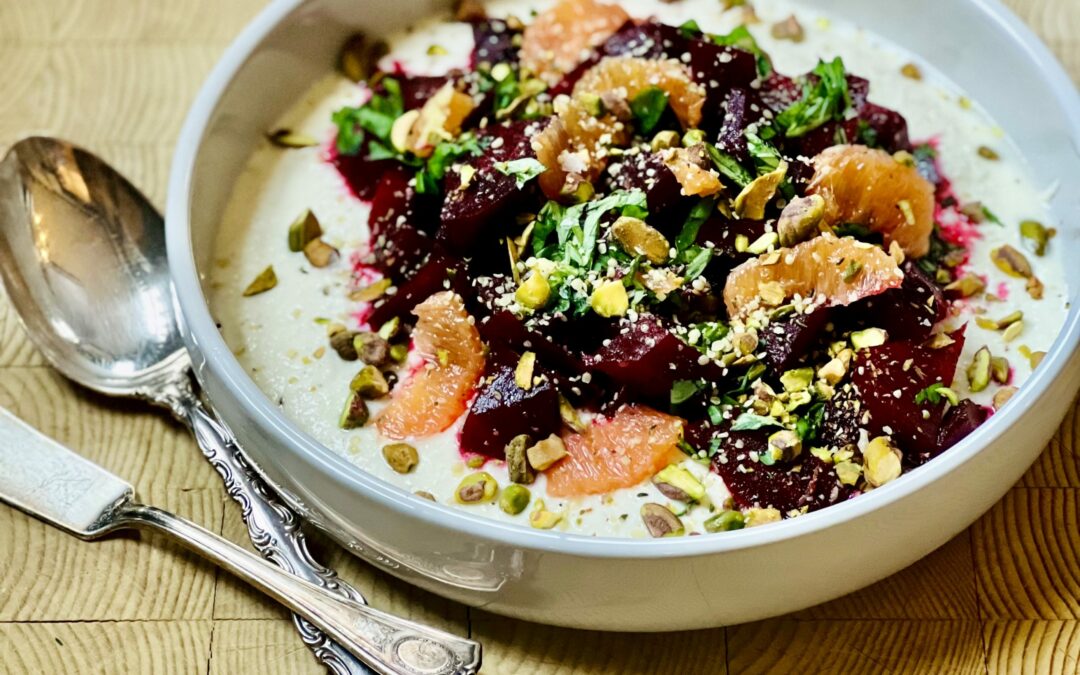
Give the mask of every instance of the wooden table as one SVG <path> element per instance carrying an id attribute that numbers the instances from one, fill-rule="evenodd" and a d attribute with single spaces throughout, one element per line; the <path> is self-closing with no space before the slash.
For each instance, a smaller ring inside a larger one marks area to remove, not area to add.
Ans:
<path id="1" fill-rule="evenodd" d="M 482 639 L 487 673 L 675 673 L 708 672 L 1075 673 L 1080 671 L 1080 423 L 1075 407 L 1042 457 L 1005 499 L 967 531 L 918 564 L 867 589 L 825 605 L 779 619 L 724 629 L 661 635 L 623 635 L 565 630 L 528 624 L 469 609 L 415 589 L 364 566 L 341 550 L 321 542 L 322 555 L 381 608 Z M 158 536 L 122 537 L 91 545 L 81 543 L 11 509 L 0 508 L 0 673 L 203 673 L 271 675 L 320 672 L 281 609 Z M 219 54 L 265 0 L 0 0 L 0 150 L 25 134 L 44 133 L 73 139 L 106 157 L 162 206 L 173 145 L 190 100 Z M 143 407 L 88 394 L 54 374 L 24 336 L 5 298 L 0 301 L 0 403 L 47 433 L 134 482 L 140 494 L 240 543 L 248 541 L 239 513 L 185 431 Z M 1072 0 L 1007 0 L 1080 79 L 1080 4 Z"/>

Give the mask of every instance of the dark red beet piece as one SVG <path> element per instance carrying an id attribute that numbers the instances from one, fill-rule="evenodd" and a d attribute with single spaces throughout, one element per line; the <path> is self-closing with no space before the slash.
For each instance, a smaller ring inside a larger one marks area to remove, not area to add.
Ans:
<path id="1" fill-rule="evenodd" d="M 432 249 L 434 244 L 433 240 L 409 224 L 395 224 L 372 240 L 368 254 L 361 258 L 361 262 L 374 267 L 395 280 L 405 279 L 412 275 L 425 260 Z"/>
<path id="2" fill-rule="evenodd" d="M 510 311 L 502 310 L 494 313 L 489 317 L 477 323 L 477 327 L 484 341 L 494 348 L 513 349 L 525 349 L 535 352 L 542 363 L 570 375 L 578 375 L 585 372 L 585 363 L 563 346 L 554 342 L 540 332 L 530 329 Z"/>
<path id="3" fill-rule="evenodd" d="M 720 381 L 725 377 L 722 369 L 714 363 L 699 364 L 700 353 L 674 335 L 654 316 L 644 315 L 629 327 L 625 327 L 596 353 L 586 359 L 587 365 L 605 374 L 617 385 L 625 386 L 630 393 L 666 406 L 673 383 L 678 380 L 690 380 L 702 378 L 711 381 Z"/>
<path id="4" fill-rule="evenodd" d="M 719 214 L 715 214 L 701 224 L 696 241 L 700 245 L 711 245 L 713 249 L 713 256 L 706 273 L 708 279 L 722 287 L 729 271 L 738 265 L 756 256 L 745 251 L 739 252 L 736 247 L 736 241 L 739 235 L 745 236 L 750 244 L 765 233 L 765 221 L 749 220 L 730 220 Z"/>
<path id="5" fill-rule="evenodd" d="M 948 307 L 942 288 L 935 283 L 912 261 L 906 261 L 902 266 L 905 276 L 903 283 L 899 288 L 889 290 L 856 303 L 844 310 L 845 316 L 852 318 L 860 325 L 881 327 L 888 332 L 890 339 L 920 341 L 929 337 L 935 325 L 945 317 Z"/>
<path id="6" fill-rule="evenodd" d="M 505 350 L 501 352 L 494 352 L 489 356 L 480 388 L 463 424 L 460 438 L 461 450 L 503 460 L 505 447 L 516 435 L 527 434 L 535 441 L 557 432 L 561 426 L 558 393 L 553 381 L 541 368 L 537 372 L 541 379 L 528 390 L 521 389 L 515 382 L 515 369 L 520 357 L 517 353 Z"/>
<path id="7" fill-rule="evenodd" d="M 865 122 L 873 131 L 876 137 L 876 144 L 887 151 L 893 153 L 903 150 L 910 151 L 913 147 L 910 141 L 906 119 L 899 113 L 890 109 L 868 102 L 859 113 L 859 118 Z"/>
<path id="8" fill-rule="evenodd" d="M 535 194 L 532 183 L 522 190 L 517 188 L 514 178 L 496 170 L 495 163 L 535 156 L 529 136 L 542 128 L 540 122 L 520 121 L 508 124 L 488 127 L 480 136 L 491 143 L 481 156 L 468 159 L 464 163 L 473 167 L 476 171 L 466 189 L 461 190 L 461 175 L 456 171 L 447 172 L 445 183 L 445 197 L 441 212 L 441 223 L 437 236 L 452 252 L 463 255 L 469 252 L 473 244 L 486 227 L 513 209 L 522 206 Z"/>
<path id="9" fill-rule="evenodd" d="M 719 449 L 712 461 L 712 469 L 720 475 L 740 508 L 773 507 L 784 513 L 805 508 L 813 511 L 846 499 L 855 493 L 853 489 L 840 483 L 832 467 L 806 452 L 791 462 L 781 462 L 767 466 L 751 459 L 751 453 L 765 453 L 769 431 L 731 431 L 725 426 L 710 429 L 701 424 L 689 426 L 686 433 L 687 441 L 696 448 L 708 448 L 714 438 L 719 438 Z M 791 470 L 798 465 L 798 471 Z"/>
<path id="10" fill-rule="evenodd" d="M 435 251 L 410 279 L 401 284 L 393 295 L 387 295 L 375 302 L 367 323 L 376 327 L 395 317 L 411 323 L 413 319 L 410 313 L 414 307 L 435 293 L 445 290 L 452 290 L 467 298 L 471 294 L 466 278 L 464 263 L 459 260 L 441 251 Z"/>
<path id="11" fill-rule="evenodd" d="M 383 175 L 388 171 L 398 166 L 397 161 L 388 159 L 374 160 L 368 159 L 369 145 L 365 141 L 355 155 L 345 155 L 333 152 L 330 160 L 344 180 L 346 185 L 353 194 L 360 199 L 367 200 L 372 198 Z"/>
<path id="12" fill-rule="evenodd" d="M 938 442 L 936 452 L 919 454 L 920 463 L 927 461 L 941 452 L 950 448 L 971 433 L 989 417 L 989 412 L 986 408 L 975 403 L 969 399 L 964 399 L 947 412 L 938 433 Z"/>
<path id="13" fill-rule="evenodd" d="M 499 63 L 513 64 L 517 62 L 518 56 L 518 48 L 513 45 L 513 40 L 518 31 L 511 30 L 503 19 L 487 19 L 472 22 L 474 42 L 474 47 L 471 58 L 473 67 L 480 63 L 486 63 L 492 65 Z"/>
<path id="14" fill-rule="evenodd" d="M 681 195 L 681 186 L 657 153 L 638 153 L 625 158 L 614 180 L 615 186 L 623 190 L 639 189 L 645 192 L 647 205 L 650 212 L 662 216 L 655 224 L 667 233 L 677 232 L 682 220 L 679 213 L 671 212 L 674 207 L 686 208 L 692 203 Z"/>
<path id="15" fill-rule="evenodd" d="M 605 56 L 623 56 L 653 59 L 676 58 L 688 49 L 689 39 L 683 36 L 680 30 L 676 27 L 650 20 L 639 24 L 629 22 L 622 27 L 603 44 L 600 50 Z"/>
<path id="16" fill-rule="evenodd" d="M 804 359 L 816 343 L 821 332 L 829 321 L 830 309 L 826 307 L 821 307 L 807 314 L 792 314 L 788 318 L 770 323 L 762 332 L 760 336 L 765 349 L 767 362 L 777 372 L 782 372 L 793 367 Z"/>
<path id="17" fill-rule="evenodd" d="M 720 46 L 706 39 L 696 39 L 690 42 L 690 68 L 695 80 L 706 87 L 706 101 L 703 108 L 703 118 L 701 128 L 718 132 L 724 120 L 723 104 L 728 93 L 734 88 L 750 89 L 752 81 L 757 80 L 757 68 L 756 59 L 753 54 L 736 48 Z"/>
<path id="18" fill-rule="evenodd" d="M 720 149 L 734 156 L 740 161 L 744 162 L 750 160 L 745 132 L 748 126 L 760 119 L 760 113 L 751 113 L 751 97 L 748 90 L 743 88 L 733 88 L 726 96 L 724 100 L 724 109 L 725 113 L 722 125 L 720 129 L 717 145 Z"/>
<path id="19" fill-rule="evenodd" d="M 443 75 L 435 76 L 404 76 L 396 73 L 393 77 L 400 83 L 404 109 L 409 110 L 420 107 L 438 91 L 447 82 L 453 77 Z"/>
<path id="20" fill-rule="evenodd" d="M 801 99 L 802 94 L 802 86 L 792 78 L 774 71 L 763 80 L 759 93 L 761 100 L 773 113 L 779 113 Z"/>
<path id="21" fill-rule="evenodd" d="M 938 448 L 938 432 L 944 414 L 945 402 L 916 404 L 915 397 L 924 389 L 937 382 L 951 384 L 964 342 L 963 329 L 950 333 L 954 343 L 934 350 L 915 341 L 891 341 L 879 346 L 859 351 L 852 363 L 851 379 L 863 408 L 869 414 L 864 425 L 871 437 L 890 434 L 907 458 Z"/>
<path id="22" fill-rule="evenodd" d="M 412 220 L 412 213 L 410 207 L 410 189 L 408 184 L 411 176 L 401 165 L 395 165 L 383 173 L 379 179 L 371 201 L 371 208 L 369 216 L 369 227 L 372 239 L 382 234 L 391 226 L 397 223 L 399 217 L 403 217 L 405 222 Z"/>

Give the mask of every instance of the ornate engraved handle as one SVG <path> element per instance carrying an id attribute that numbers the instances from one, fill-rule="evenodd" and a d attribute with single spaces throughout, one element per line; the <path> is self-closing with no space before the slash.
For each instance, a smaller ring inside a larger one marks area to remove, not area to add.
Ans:
<path id="1" fill-rule="evenodd" d="M 156 529 L 167 533 L 186 546 L 263 591 L 305 618 L 381 675 L 474 675 L 480 668 L 481 648 L 476 642 L 390 615 L 355 601 L 339 597 L 324 588 L 279 569 L 232 543 L 184 519 L 157 508 L 126 501 L 118 505 L 104 529 L 108 531 L 132 526 Z"/>

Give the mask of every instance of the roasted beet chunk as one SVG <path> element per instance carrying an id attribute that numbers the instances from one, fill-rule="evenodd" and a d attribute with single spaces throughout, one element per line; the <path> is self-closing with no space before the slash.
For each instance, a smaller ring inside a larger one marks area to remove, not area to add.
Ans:
<path id="1" fill-rule="evenodd" d="M 972 432 L 988 418 L 989 414 L 986 408 L 976 404 L 968 399 L 960 401 L 958 405 L 949 409 L 945 416 L 938 434 L 937 452 L 931 453 L 919 453 L 920 463 L 927 461 L 943 451 L 948 449 L 960 441 Z"/>
<path id="2" fill-rule="evenodd" d="M 688 49 L 688 39 L 684 37 L 678 28 L 650 20 L 639 24 L 629 22 L 607 40 L 600 49 L 605 56 L 623 56 L 653 59 L 676 58 Z"/>
<path id="3" fill-rule="evenodd" d="M 515 179 L 498 171 L 494 166 L 500 162 L 535 156 L 530 143 L 530 135 L 541 129 L 540 122 L 521 121 L 487 128 L 479 138 L 488 146 L 481 156 L 469 159 L 463 163 L 476 171 L 464 189 L 459 171 L 448 171 L 445 180 L 445 197 L 441 212 L 441 223 L 437 238 L 453 252 L 462 255 L 468 252 L 479 235 L 499 217 L 524 204 L 534 193 L 532 184 L 519 191 Z"/>
<path id="4" fill-rule="evenodd" d="M 712 381 L 719 381 L 724 377 L 722 369 L 711 361 L 704 366 L 699 363 L 700 353 L 671 333 L 657 317 L 646 315 L 625 327 L 595 354 L 585 360 L 589 366 L 605 374 L 616 384 L 626 387 L 629 392 L 666 407 L 673 383 L 678 380 L 690 380 L 702 378 Z"/>
<path id="5" fill-rule="evenodd" d="M 734 156 L 742 162 L 750 160 L 745 133 L 748 126 L 760 118 L 760 113 L 752 113 L 750 95 L 748 89 L 736 88 L 728 92 L 724 100 L 724 119 L 719 134 L 717 145 L 720 149 Z"/>
<path id="6" fill-rule="evenodd" d="M 763 343 L 769 365 L 778 372 L 783 372 L 794 366 L 808 355 L 829 319 L 829 308 L 821 307 L 807 314 L 795 313 L 784 319 L 772 322 L 763 331 L 760 336 Z"/>
<path id="7" fill-rule="evenodd" d="M 901 286 L 856 303 L 845 310 L 846 318 L 862 325 L 875 326 L 885 329 L 891 339 L 906 340 L 924 340 L 930 335 L 935 325 L 945 317 L 947 306 L 942 289 L 936 284 L 912 261 L 906 261 L 903 266 L 905 277 Z"/>
<path id="8" fill-rule="evenodd" d="M 507 310 L 500 310 L 478 323 L 477 327 L 483 339 L 493 348 L 516 349 L 524 348 L 533 351 L 544 364 L 568 375 L 579 375 L 585 371 L 585 366 L 582 360 L 561 345 L 557 344 L 541 333 L 526 327 L 523 321 Z"/>
<path id="9" fill-rule="evenodd" d="M 472 63 L 474 67 L 482 62 L 491 65 L 499 63 L 515 64 L 518 56 L 518 48 L 513 45 L 514 37 L 518 32 L 510 29 L 506 21 L 499 19 L 487 19 L 479 21 L 472 22 L 474 41 L 474 47 L 472 55 Z"/>
<path id="10" fill-rule="evenodd" d="M 383 175 L 388 171 L 398 167 L 396 160 L 386 159 L 374 160 L 368 159 L 369 149 L 369 144 L 366 140 L 355 155 L 345 155 L 334 152 L 331 161 L 342 177 L 349 190 L 357 197 L 364 200 L 372 199 Z"/>
<path id="11" fill-rule="evenodd" d="M 533 384 L 526 391 L 515 382 L 515 371 L 519 358 L 517 353 L 505 350 L 491 354 L 480 388 L 463 425 L 460 438 L 462 450 L 480 454 L 497 459 L 503 459 L 505 446 L 517 435 L 526 434 L 535 441 L 557 432 L 561 425 L 558 392 L 551 377 L 541 369 L 537 369 Z"/>
<path id="12" fill-rule="evenodd" d="M 369 228 L 373 239 L 386 231 L 387 227 L 396 223 L 400 217 L 404 223 L 411 219 L 409 181 L 411 176 L 403 167 L 394 166 L 380 176 L 373 194 L 369 219 Z"/>
<path id="13" fill-rule="evenodd" d="M 387 295 L 375 302 L 372 312 L 368 320 L 369 324 L 376 327 L 395 317 L 411 321 L 410 311 L 417 305 L 435 293 L 449 289 L 468 297 L 469 289 L 465 276 L 464 264 L 459 260 L 441 251 L 436 250 L 411 278 L 400 285 L 395 293 Z"/>
<path id="14" fill-rule="evenodd" d="M 720 475 L 740 508 L 765 507 L 776 508 L 784 514 L 804 508 L 813 511 L 845 499 L 854 494 L 853 488 L 840 484 L 831 465 L 825 463 L 805 451 L 793 460 L 766 465 L 754 459 L 766 453 L 769 431 L 730 431 L 726 426 L 711 428 L 699 424 L 688 427 L 686 434 L 687 441 L 697 449 L 716 448 L 712 463 L 713 470 Z"/>
<path id="15" fill-rule="evenodd" d="M 871 438 L 882 435 L 891 436 L 908 459 L 938 447 L 938 430 L 942 423 L 946 403 L 915 402 L 920 392 L 935 383 L 951 384 L 964 341 L 963 330 L 958 330 L 951 334 L 952 344 L 934 349 L 913 341 L 895 341 L 857 352 L 851 371 L 852 382 L 867 414 L 864 425 Z"/>
<path id="16" fill-rule="evenodd" d="M 405 279 L 413 274 L 432 250 L 433 240 L 409 224 L 394 224 L 372 239 L 369 252 L 361 258 L 362 262 L 378 269 L 385 275 L 395 280 Z"/>
<path id="17" fill-rule="evenodd" d="M 695 80 L 705 85 L 706 93 L 706 100 L 703 110 L 702 128 L 718 131 L 723 123 L 724 113 L 723 104 L 729 91 L 734 88 L 750 89 L 752 83 L 757 77 L 757 65 L 755 55 L 742 50 L 724 46 L 719 46 L 708 40 L 696 39 L 690 42 L 690 67 Z"/>
<path id="18" fill-rule="evenodd" d="M 444 85 L 452 78 L 445 76 L 410 76 L 394 75 L 400 84 L 404 109 L 408 110 L 421 107 L 429 99 Z"/>
<path id="19" fill-rule="evenodd" d="M 666 232 L 673 231 L 677 233 L 683 210 L 691 204 L 690 200 L 683 199 L 681 192 L 682 187 L 657 153 L 636 153 L 628 156 L 620 163 L 614 181 L 617 188 L 624 190 L 638 189 L 646 193 L 646 202 L 650 211 L 663 216 L 659 224 Z M 670 212 L 674 207 L 679 207 L 679 213 Z M 666 224 L 674 227 L 662 227 Z"/>
<path id="20" fill-rule="evenodd" d="M 738 265 L 757 256 L 744 250 L 740 252 L 736 246 L 740 236 L 746 238 L 747 243 L 752 243 L 765 233 L 765 221 L 751 220 L 730 220 L 716 213 L 703 223 L 698 232 L 696 244 L 713 247 L 713 256 L 706 273 L 708 279 L 722 287 L 729 272 Z"/>

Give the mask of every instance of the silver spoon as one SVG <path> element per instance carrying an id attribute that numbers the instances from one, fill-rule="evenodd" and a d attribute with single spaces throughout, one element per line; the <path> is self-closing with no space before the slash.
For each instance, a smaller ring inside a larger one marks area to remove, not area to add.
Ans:
<path id="1" fill-rule="evenodd" d="M 311 558 L 297 515 L 275 498 L 246 462 L 230 432 L 216 420 L 194 393 L 190 360 L 179 332 L 165 251 L 164 224 L 156 210 L 134 186 L 93 154 L 60 140 L 34 136 L 14 144 L 0 164 L 0 278 L 28 334 L 55 369 L 81 385 L 106 395 L 136 397 L 167 408 L 192 430 L 204 454 L 224 480 L 228 493 L 241 505 L 252 542 L 264 557 L 299 577 L 351 600 L 362 612 L 376 613 L 366 607 L 360 593 Z M 300 616 L 293 615 L 302 639 L 331 671 L 341 674 L 370 672 L 339 645 Z M 384 662 L 368 664 L 380 672 L 457 672 L 431 669 L 430 660 L 409 664 L 387 644 L 385 614 L 365 625 L 369 652 Z M 443 633 L 440 645 L 454 654 L 471 654 L 462 662 L 479 664 L 480 644 Z M 433 630 L 392 616 L 395 636 L 411 630 L 431 642 Z"/>

